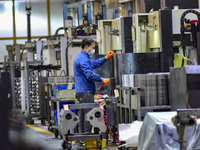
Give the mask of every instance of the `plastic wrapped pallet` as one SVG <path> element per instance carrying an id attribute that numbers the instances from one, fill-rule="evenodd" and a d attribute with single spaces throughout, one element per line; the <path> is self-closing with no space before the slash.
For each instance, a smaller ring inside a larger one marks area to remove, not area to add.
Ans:
<path id="1" fill-rule="evenodd" d="M 144 122 L 138 121 L 134 121 L 134 122 L 127 124 L 119 124 L 119 139 L 120 141 L 124 141 L 126 142 L 125 145 L 127 147 L 137 147 L 138 145 L 138 138 L 140 130 L 142 126 L 142 123 Z"/>

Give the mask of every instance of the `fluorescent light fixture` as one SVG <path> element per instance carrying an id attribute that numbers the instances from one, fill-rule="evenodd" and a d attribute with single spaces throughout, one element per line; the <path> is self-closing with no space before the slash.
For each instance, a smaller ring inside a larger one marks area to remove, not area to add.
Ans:
<path id="1" fill-rule="evenodd" d="M 8 8 L 12 7 L 13 4 L 12 1 L 8 1 L 4 3 L 4 5 L 7 9 Z"/>

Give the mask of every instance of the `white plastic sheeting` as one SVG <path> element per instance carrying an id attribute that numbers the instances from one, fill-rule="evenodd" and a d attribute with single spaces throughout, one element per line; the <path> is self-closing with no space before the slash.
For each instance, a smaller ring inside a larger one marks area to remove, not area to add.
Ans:
<path id="1" fill-rule="evenodd" d="M 171 119 L 178 113 L 174 112 L 151 112 L 146 115 L 141 128 L 138 141 L 138 150 L 179 150 L 179 144 L 178 142 L 179 136 L 177 132 L 176 128 L 171 121 Z M 200 149 L 200 123 L 198 118 L 197 123 L 197 125 L 191 126 L 186 127 L 185 132 L 187 136 L 186 138 L 187 140 L 187 149 L 189 150 Z"/>
<path id="2" fill-rule="evenodd" d="M 140 121 L 134 121 L 134 122 L 127 124 L 119 124 L 119 139 L 120 141 L 124 141 L 126 142 L 124 146 L 129 147 L 137 147 L 138 145 L 138 138 L 140 130 L 142 126 L 142 122 Z"/>

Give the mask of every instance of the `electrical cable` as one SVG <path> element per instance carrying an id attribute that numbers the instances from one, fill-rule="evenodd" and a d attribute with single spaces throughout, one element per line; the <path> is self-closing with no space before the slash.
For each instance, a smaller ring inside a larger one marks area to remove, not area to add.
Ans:
<path id="1" fill-rule="evenodd" d="M 114 135 L 114 131 L 112 134 L 112 129 L 110 128 L 109 127 L 110 124 L 107 122 L 106 123 L 107 115 L 104 115 L 104 122 L 106 125 L 108 132 L 111 136 L 113 138 L 117 138 L 112 136 Z M 103 101 L 98 100 L 101 98 L 102 98 L 103 95 L 102 95 L 97 92 L 101 89 L 102 85 L 102 83 L 99 88 L 98 88 L 96 92 L 98 96 L 99 95 L 98 99 L 97 97 L 97 101 L 100 103 L 99 107 L 101 108 L 102 105 L 103 107 Z M 103 112 L 105 112 L 105 109 L 102 107 Z M 116 140 L 117 139 L 115 139 L 115 140 Z"/>
<path id="2" fill-rule="evenodd" d="M 58 35 L 58 33 L 60 30 L 64 30 L 67 31 L 69 29 L 65 27 L 60 27 L 56 30 L 55 35 Z"/>

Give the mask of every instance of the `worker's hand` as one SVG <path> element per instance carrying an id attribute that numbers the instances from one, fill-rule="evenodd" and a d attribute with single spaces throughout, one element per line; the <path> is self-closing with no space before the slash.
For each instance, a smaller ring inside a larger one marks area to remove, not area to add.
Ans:
<path id="1" fill-rule="evenodd" d="M 107 85 L 110 81 L 110 79 L 108 78 L 103 78 L 102 84 L 103 83 L 105 85 Z"/>
<path id="2" fill-rule="evenodd" d="M 107 61 L 109 59 L 114 55 L 114 52 L 113 51 L 109 51 L 105 57 Z"/>

